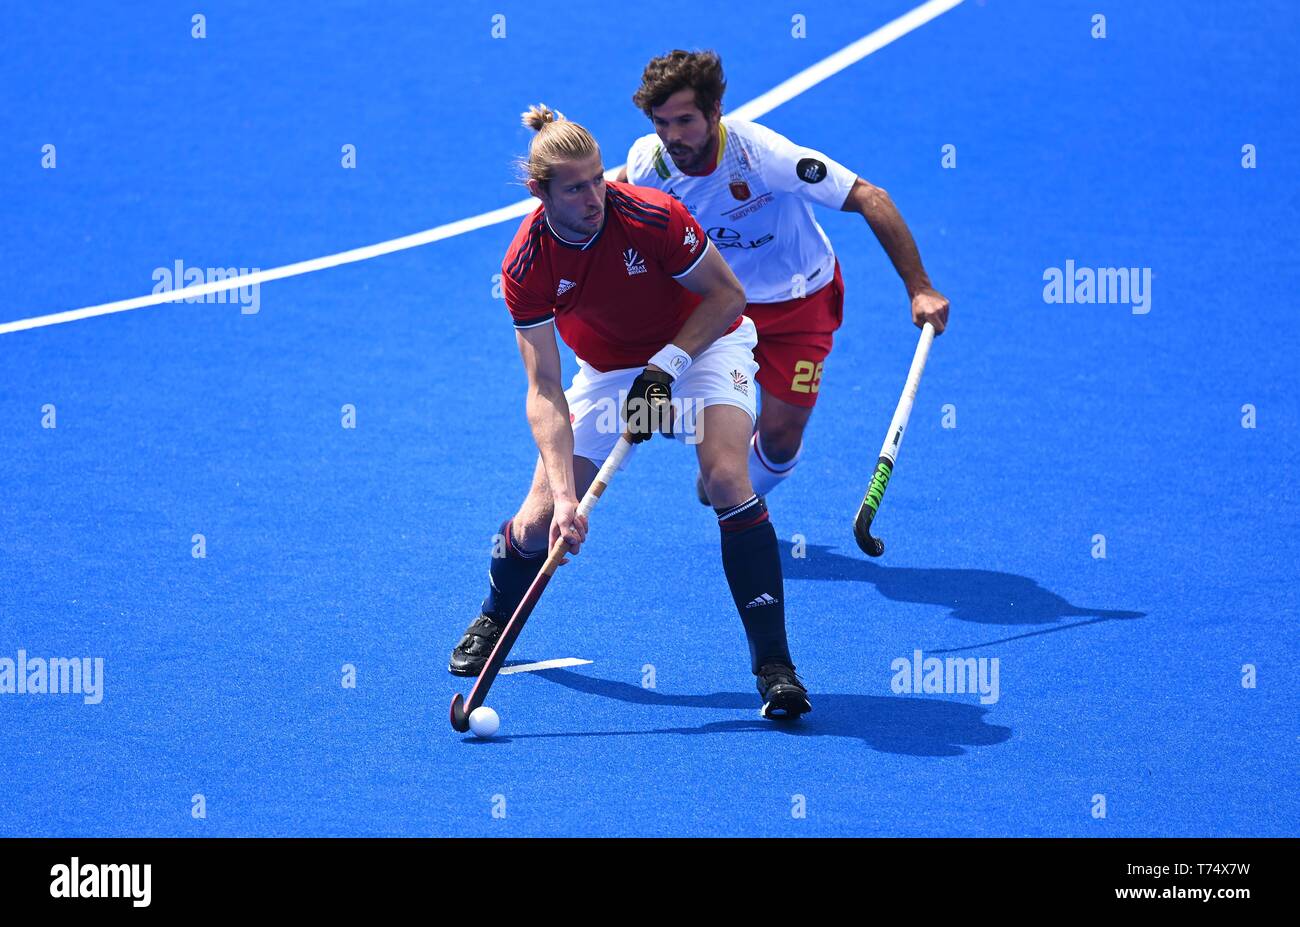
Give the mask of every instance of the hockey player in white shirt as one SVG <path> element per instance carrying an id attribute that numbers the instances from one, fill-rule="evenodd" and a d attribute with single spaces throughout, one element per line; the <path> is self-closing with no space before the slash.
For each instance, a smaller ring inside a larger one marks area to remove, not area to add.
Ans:
<path id="1" fill-rule="evenodd" d="M 744 312 L 756 325 L 761 409 L 748 458 L 754 492 L 763 497 L 792 474 L 802 455 L 804 431 L 818 396 L 824 363 L 842 319 L 844 287 L 831 243 L 811 212 L 814 204 L 863 215 L 907 288 L 913 322 L 920 328 L 928 321 L 942 334 L 948 317 L 949 301 L 931 285 L 911 233 L 888 194 L 819 151 L 800 146 L 762 125 L 722 116 L 725 77 L 717 53 L 676 51 L 649 61 L 633 101 L 651 119 L 655 132 L 636 141 L 617 180 L 664 190 L 681 201 L 700 223 L 743 285 L 748 302 Z M 700 502 L 709 504 L 709 489 L 702 475 L 696 482 Z"/>

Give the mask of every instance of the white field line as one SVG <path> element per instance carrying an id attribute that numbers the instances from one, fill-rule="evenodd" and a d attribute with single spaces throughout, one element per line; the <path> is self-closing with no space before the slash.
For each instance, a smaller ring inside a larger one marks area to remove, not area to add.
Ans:
<path id="1" fill-rule="evenodd" d="M 498 675 L 504 675 L 527 672 L 582 665 L 590 664 L 594 661 L 575 658 L 560 658 L 543 661 L 506 667 L 499 670 Z"/>
<path id="2" fill-rule="evenodd" d="M 409 235 L 374 244 L 266 270 L 129 299 L 18 320 L 0 324 L 0 335 L 175 302 L 353 263 L 420 246 L 524 216 L 534 208 L 537 202 L 530 197 L 507 206 Z M 758 118 L 871 54 L 959 5 L 964 0 L 929 0 L 919 6 L 825 58 L 729 113 L 737 118 L 751 120 Z M 623 165 L 607 170 L 611 178 Z"/>

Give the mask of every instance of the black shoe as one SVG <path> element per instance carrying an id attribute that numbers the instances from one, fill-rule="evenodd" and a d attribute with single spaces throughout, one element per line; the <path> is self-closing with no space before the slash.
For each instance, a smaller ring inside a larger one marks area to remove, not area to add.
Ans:
<path id="1" fill-rule="evenodd" d="M 478 676 L 482 670 L 504 629 L 504 625 L 498 625 L 485 615 L 479 615 L 466 630 L 465 634 L 452 653 L 448 669 L 451 674 L 462 676 Z"/>
<path id="2" fill-rule="evenodd" d="M 756 686 L 764 702 L 759 714 L 766 718 L 797 719 L 800 715 L 813 711 L 807 696 L 807 691 L 791 665 L 780 663 L 770 663 L 762 665 L 756 676 Z"/>

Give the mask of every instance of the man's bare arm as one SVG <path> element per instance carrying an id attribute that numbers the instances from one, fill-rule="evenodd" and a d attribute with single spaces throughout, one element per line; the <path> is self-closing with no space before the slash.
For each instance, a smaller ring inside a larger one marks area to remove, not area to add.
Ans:
<path id="1" fill-rule="evenodd" d="M 675 345 L 695 358 L 721 336 L 744 310 L 746 299 L 743 288 L 726 262 L 710 242 L 704 254 L 690 273 L 677 281 L 703 298 L 673 340 Z"/>
<path id="2" fill-rule="evenodd" d="M 934 325 L 936 333 L 942 333 L 947 323 L 949 301 L 934 289 L 923 265 L 919 251 L 907 225 L 887 191 L 858 177 L 840 209 L 847 212 L 857 212 L 864 217 L 904 283 L 911 301 L 913 321 L 920 327 L 928 321 Z"/>
<path id="3" fill-rule="evenodd" d="M 531 430 L 543 460 L 553 499 L 558 501 L 577 497 L 573 469 L 573 438 L 568 408 L 561 379 L 562 373 L 560 356 L 553 323 L 516 331 L 517 342 L 528 378 L 526 409 Z"/>

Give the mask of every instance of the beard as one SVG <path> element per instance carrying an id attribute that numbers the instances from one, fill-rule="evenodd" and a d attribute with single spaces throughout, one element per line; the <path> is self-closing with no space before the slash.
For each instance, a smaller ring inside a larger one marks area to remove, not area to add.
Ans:
<path id="1" fill-rule="evenodd" d="M 666 149 L 679 169 L 691 173 L 704 172 L 712 167 L 711 156 L 716 155 L 719 138 L 719 120 L 709 120 L 708 131 L 702 143 L 698 148 L 680 144 L 674 147 L 681 150 L 680 154 L 671 147 Z"/>
<path id="2" fill-rule="evenodd" d="M 669 149 L 669 153 L 679 169 L 686 171 L 699 171 L 702 166 L 710 146 L 707 142 L 702 148 L 690 148 L 683 146 L 679 149 Z"/>

